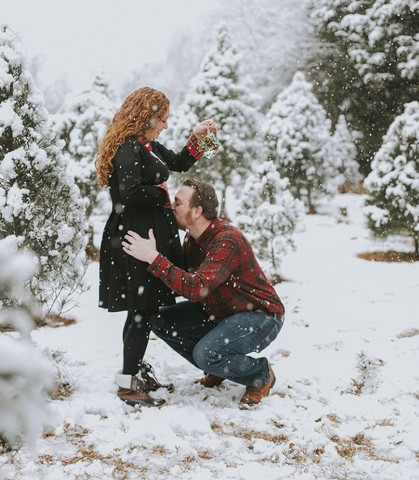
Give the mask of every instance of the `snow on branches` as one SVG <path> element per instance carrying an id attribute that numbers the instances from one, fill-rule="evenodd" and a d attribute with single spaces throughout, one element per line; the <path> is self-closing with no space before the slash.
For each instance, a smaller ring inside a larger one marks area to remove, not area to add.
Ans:
<path id="1" fill-rule="evenodd" d="M 96 180 L 96 173 L 94 161 L 99 146 L 103 136 L 117 109 L 114 103 L 114 94 L 109 82 L 103 72 L 95 75 L 91 84 L 90 88 L 76 95 L 72 94 L 67 95 L 63 112 L 52 116 L 52 127 L 61 140 L 65 140 L 65 146 L 63 151 L 65 159 L 68 164 L 70 173 L 73 175 L 82 195 L 89 200 L 86 215 L 88 219 L 92 213 L 100 214 L 109 213 L 105 200 L 110 196 L 100 188 Z"/>
<path id="2" fill-rule="evenodd" d="M 215 184 L 222 190 L 221 215 L 225 214 L 226 189 L 235 174 L 243 174 L 257 154 L 259 146 L 256 136 L 258 125 L 258 113 L 253 103 L 252 96 L 240 79 L 240 57 L 230 38 L 226 25 L 222 24 L 217 27 L 215 44 L 203 58 L 199 72 L 191 83 L 191 89 L 171 121 L 173 126 L 169 132 L 170 137 L 169 146 L 178 149 L 182 147 L 196 124 L 203 119 L 212 118 L 217 124 L 219 128 L 217 135 L 221 145 L 216 157 L 212 161 L 214 165 L 201 164 L 202 159 L 193 174 L 201 180 Z"/>
<path id="3" fill-rule="evenodd" d="M 305 215 L 303 202 L 294 198 L 288 188 L 289 182 L 287 178 L 281 178 L 272 161 L 267 161 L 258 167 L 255 173 L 249 176 L 243 189 L 241 198 L 239 202 L 240 208 L 237 220 L 238 227 L 245 233 L 253 248 L 256 255 L 263 265 L 265 273 L 274 281 L 280 278 L 280 266 L 282 259 L 289 250 L 295 247 L 293 235 L 304 230 L 304 221 Z"/>
<path id="4" fill-rule="evenodd" d="M 372 163 L 372 170 L 364 183 L 369 193 L 366 203 L 366 211 L 369 227 L 376 235 L 385 236 L 392 234 L 405 234 L 413 238 L 415 247 L 415 253 L 419 255 L 419 102 L 411 102 L 405 106 L 405 112 L 395 119 L 384 139 L 383 143 Z"/>
<path id="5" fill-rule="evenodd" d="M 268 151 L 268 158 L 274 161 L 282 177 L 287 177 L 290 182 L 290 188 L 294 196 L 304 201 L 309 211 L 314 212 L 316 199 L 323 195 L 336 193 L 337 189 L 338 158 L 334 156 L 331 137 L 331 123 L 322 107 L 313 93 L 311 84 L 307 82 L 302 72 L 297 72 L 294 76 L 292 83 L 280 93 L 268 112 L 264 123 L 262 127 L 267 145 Z"/>
<path id="6" fill-rule="evenodd" d="M 9 237 L 4 241 L 0 242 L 0 326 L 5 324 L 13 326 L 18 333 L 12 335 L 0 332 L 0 453 L 18 449 L 25 440 L 28 445 L 32 444 L 38 435 L 40 426 L 46 419 L 45 399 L 42 391 L 53 386 L 53 370 L 48 361 L 40 355 L 31 341 L 30 332 L 33 326 L 32 316 L 36 314 L 37 309 L 24 287 L 34 272 L 34 259 L 32 254 L 28 253 L 18 252 L 18 242 L 16 238 Z M 13 308 L 7 308 L 3 303 L 3 299 L 12 297 L 16 299 L 18 304 Z"/>
<path id="7" fill-rule="evenodd" d="M 28 69 L 27 60 L 21 50 L 17 34 L 7 26 L 0 26 L 0 219 L 0 241 L 10 236 L 18 237 L 20 250 L 32 250 L 39 258 L 39 268 L 29 281 L 31 290 L 42 307 L 44 317 L 52 308 L 57 314 L 69 296 L 80 288 L 85 270 L 84 252 L 85 242 L 83 231 L 85 204 L 73 179 L 69 174 L 61 153 L 62 145 L 56 142 L 47 124 L 47 113 L 43 105 L 43 97 L 36 87 Z"/>
<path id="8" fill-rule="evenodd" d="M 383 82 L 394 80 L 395 74 L 408 79 L 419 78 L 419 39 L 418 35 L 419 9 L 417 0 L 393 0 L 384 2 L 380 0 L 370 0 L 362 2 L 355 0 L 311 0 L 310 4 L 311 8 L 311 17 L 314 21 L 318 30 L 325 29 L 329 31 L 331 35 L 338 37 L 347 44 L 349 56 L 353 62 L 359 74 L 366 84 L 370 81 Z"/>

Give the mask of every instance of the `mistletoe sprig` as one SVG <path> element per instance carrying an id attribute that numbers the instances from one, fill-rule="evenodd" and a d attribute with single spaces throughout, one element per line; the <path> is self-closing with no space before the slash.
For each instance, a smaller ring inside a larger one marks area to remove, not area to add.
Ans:
<path id="1" fill-rule="evenodd" d="M 201 150 L 204 150 L 204 155 L 208 158 L 212 158 L 216 153 L 219 148 L 220 144 L 218 139 L 214 133 L 210 133 L 198 141 L 199 146 Z"/>

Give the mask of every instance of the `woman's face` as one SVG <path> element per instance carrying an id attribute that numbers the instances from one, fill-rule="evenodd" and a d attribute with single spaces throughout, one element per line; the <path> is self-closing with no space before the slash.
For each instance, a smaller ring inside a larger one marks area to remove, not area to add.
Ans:
<path id="1" fill-rule="evenodd" d="M 157 123 L 146 131 L 145 134 L 145 138 L 149 141 L 155 141 L 158 137 L 160 135 L 161 131 L 168 128 L 168 124 L 167 123 L 170 113 L 170 109 L 168 109 L 166 113 L 162 119 L 157 121 Z"/>

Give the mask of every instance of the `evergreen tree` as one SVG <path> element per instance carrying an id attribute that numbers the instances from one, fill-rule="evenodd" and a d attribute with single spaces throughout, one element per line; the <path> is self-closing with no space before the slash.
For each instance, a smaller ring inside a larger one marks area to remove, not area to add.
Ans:
<path id="1" fill-rule="evenodd" d="M 275 102 L 267 114 L 263 129 L 267 145 L 269 159 L 274 161 L 282 177 L 287 177 L 290 182 L 290 188 L 294 196 L 304 201 L 310 213 L 315 211 L 314 202 L 320 195 L 336 193 L 336 185 L 333 180 L 337 172 L 337 167 L 331 149 L 331 122 L 326 117 L 326 112 L 320 104 L 312 91 L 312 85 L 306 81 L 303 73 L 297 72 L 289 86 L 279 94 Z"/>
<path id="2" fill-rule="evenodd" d="M 33 443 L 46 416 L 45 400 L 42 390 L 51 387 L 53 382 L 53 370 L 46 360 L 40 356 L 31 340 L 30 333 L 34 324 L 30 316 L 37 312 L 34 303 L 23 287 L 34 273 L 34 260 L 26 254 L 17 253 L 17 239 L 10 237 L 5 241 L 0 242 L 0 454 L 9 451 L 18 449 L 24 441 L 29 444 Z M 6 307 L 2 301 L 11 297 L 15 298 L 20 307 L 12 309 Z M 12 336 L 1 332 L 3 324 L 11 326 L 17 331 L 17 335 Z"/>
<path id="3" fill-rule="evenodd" d="M 0 31 L 0 239 L 15 235 L 22 250 L 30 249 L 39 257 L 39 271 L 31 278 L 30 287 L 40 304 L 44 307 L 43 315 L 53 308 L 59 311 L 71 293 L 80 288 L 85 269 L 83 223 L 86 203 L 80 199 L 80 192 L 67 172 L 61 152 L 62 147 L 53 137 L 47 123 L 47 113 L 43 105 L 43 99 L 35 84 L 27 66 L 26 58 L 22 53 L 17 35 L 8 26 L 1 26 Z"/>
<path id="4" fill-rule="evenodd" d="M 391 234 L 405 234 L 413 238 L 415 253 L 419 255 L 419 102 L 412 102 L 406 105 L 404 113 L 395 119 L 384 139 L 383 143 L 372 163 L 372 171 L 364 182 L 369 194 L 366 201 L 366 211 L 368 219 L 368 225 L 374 234 L 384 237 Z"/>
<path id="5" fill-rule="evenodd" d="M 370 172 L 370 163 L 381 144 L 383 136 L 396 116 L 402 113 L 405 104 L 419 97 L 419 65 L 417 53 L 419 46 L 418 30 L 419 18 L 419 11 L 416 0 L 368 0 L 364 1 L 350 0 L 309 0 L 309 7 L 316 34 L 321 42 L 321 46 L 308 64 L 307 69 L 316 86 L 316 93 L 332 118 L 336 122 L 344 103 L 346 116 L 351 129 L 361 132 L 362 136 L 357 142 L 359 163 L 363 174 Z"/>
<path id="6" fill-rule="evenodd" d="M 73 175 L 83 197 L 86 197 L 89 201 L 86 214 L 89 220 L 92 214 L 108 214 L 106 200 L 110 196 L 97 185 L 94 161 L 98 148 L 103 136 L 117 109 L 114 103 L 115 95 L 111 86 L 103 72 L 102 72 L 94 76 L 91 87 L 79 94 L 69 94 L 66 98 L 64 112 L 52 117 L 53 129 L 61 139 L 65 141 L 64 155 L 69 167 L 69 171 Z"/>
<path id="7" fill-rule="evenodd" d="M 355 136 L 349 129 L 344 115 L 343 114 L 339 116 L 332 139 L 332 151 L 331 153 L 334 157 L 339 175 L 335 179 L 335 180 L 341 191 L 345 192 L 350 187 L 355 187 L 359 185 L 362 179 L 362 177 L 359 171 L 359 165 L 356 159 L 357 155 L 357 151 L 355 143 Z"/>
<path id="8" fill-rule="evenodd" d="M 191 90 L 186 96 L 185 100 L 171 120 L 172 126 L 169 132 L 171 148 L 181 148 L 196 123 L 206 118 L 212 118 L 217 124 L 219 128 L 217 135 L 221 144 L 218 154 L 211 162 L 203 160 L 192 173 L 204 181 L 213 183 L 222 191 L 221 216 L 226 216 L 226 190 L 236 172 L 240 174 L 246 171 L 251 161 L 256 156 L 258 145 L 256 138 L 258 123 L 258 114 L 252 103 L 252 97 L 246 88 L 240 81 L 240 58 L 231 40 L 226 26 L 222 24 L 217 27 L 216 45 L 210 49 L 204 57 L 198 75 L 191 81 Z"/>
<path id="9" fill-rule="evenodd" d="M 239 203 L 240 209 L 237 221 L 239 227 L 247 236 L 258 258 L 261 262 L 268 276 L 275 282 L 280 281 L 280 265 L 283 258 L 290 248 L 295 248 L 293 235 L 302 231 L 305 215 L 303 202 L 294 198 L 288 188 L 290 182 L 285 178 L 281 178 L 272 161 L 267 161 L 258 167 L 255 173 L 249 176 L 243 189 L 241 198 Z"/>

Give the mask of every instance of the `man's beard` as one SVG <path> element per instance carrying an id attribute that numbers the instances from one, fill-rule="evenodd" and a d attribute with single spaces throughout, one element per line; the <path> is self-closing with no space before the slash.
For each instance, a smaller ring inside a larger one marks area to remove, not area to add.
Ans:
<path id="1" fill-rule="evenodd" d="M 174 215 L 175 217 L 178 229 L 185 231 L 188 230 L 192 222 L 192 210 L 190 209 L 186 215 L 184 219 L 183 223 L 180 221 L 176 215 L 177 214 Z"/>

